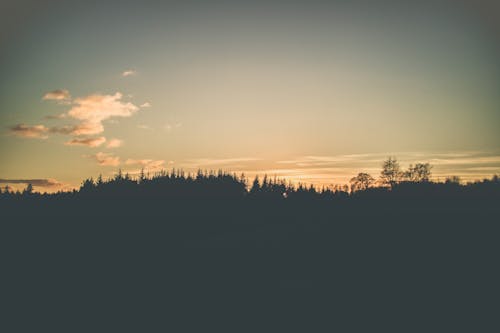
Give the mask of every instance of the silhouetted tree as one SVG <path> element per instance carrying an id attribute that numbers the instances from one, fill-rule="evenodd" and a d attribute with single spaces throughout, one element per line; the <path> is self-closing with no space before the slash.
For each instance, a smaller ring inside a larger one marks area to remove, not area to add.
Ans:
<path id="1" fill-rule="evenodd" d="M 351 178 L 350 182 L 351 184 L 351 191 L 353 192 L 362 191 L 367 189 L 375 182 L 374 178 L 370 175 L 366 173 L 360 173 L 355 177 Z"/>
<path id="2" fill-rule="evenodd" d="M 118 172 L 115 177 L 115 180 L 122 180 L 123 178 L 121 167 L 118 171 Z"/>
<path id="3" fill-rule="evenodd" d="M 145 178 L 144 168 L 141 168 L 139 179 L 139 183 L 141 184 L 145 181 L 146 177 Z"/>
<path id="4" fill-rule="evenodd" d="M 456 176 L 450 176 L 452 177 L 447 177 L 445 181 L 445 183 L 452 184 L 460 184 L 461 180 L 460 177 Z"/>
<path id="5" fill-rule="evenodd" d="M 85 193 L 91 193 L 95 186 L 93 179 L 94 178 L 90 178 L 85 180 L 84 180 L 80 188 L 80 192 Z"/>
<path id="6" fill-rule="evenodd" d="M 24 188 L 23 195 L 32 195 L 33 193 L 33 186 L 30 182 L 25 189 Z"/>
<path id="7" fill-rule="evenodd" d="M 102 186 L 103 182 L 102 176 L 100 173 L 97 179 L 96 186 L 98 187 Z"/>
<path id="8" fill-rule="evenodd" d="M 381 175 L 380 177 L 383 183 L 392 187 L 400 181 L 402 177 L 402 174 L 399 163 L 395 158 L 389 157 L 385 162 L 384 160 L 382 167 Z"/>
<path id="9" fill-rule="evenodd" d="M 256 175 L 253 181 L 252 185 L 249 192 L 250 195 L 256 195 L 260 192 L 260 188 L 259 177 L 257 176 Z"/>
<path id="10" fill-rule="evenodd" d="M 412 182 L 428 182 L 431 176 L 431 170 L 432 166 L 428 163 L 418 163 L 413 166 L 411 163 L 408 169 L 404 174 L 404 178 L 409 181 Z"/>

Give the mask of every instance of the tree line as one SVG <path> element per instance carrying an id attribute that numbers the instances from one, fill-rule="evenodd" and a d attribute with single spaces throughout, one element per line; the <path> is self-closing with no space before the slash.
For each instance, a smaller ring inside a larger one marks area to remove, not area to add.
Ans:
<path id="1" fill-rule="evenodd" d="M 257 175 L 250 184 L 244 174 L 238 175 L 220 170 L 216 171 L 199 171 L 194 174 L 186 173 L 182 170 L 161 171 L 149 176 L 142 171 L 136 178 L 119 170 L 114 177 L 104 180 L 100 174 L 97 179 L 89 178 L 84 180 L 78 190 L 48 194 L 35 192 L 31 183 L 22 191 L 13 191 L 7 186 L 0 190 L 0 198 L 48 198 L 73 197 L 88 198 L 123 197 L 146 198 L 152 197 L 179 198 L 222 198 L 285 199 L 328 199 L 386 197 L 432 197 L 439 196 L 454 197 L 459 196 L 500 197 L 500 181 L 497 175 L 489 179 L 462 184 L 458 177 L 448 177 L 444 183 L 431 181 L 432 166 L 428 163 L 410 164 L 407 170 L 403 170 L 395 158 L 390 157 L 383 162 L 379 178 L 377 179 L 367 173 L 362 172 L 351 178 L 349 184 L 318 188 L 311 185 L 307 186 L 303 184 L 294 185 L 276 177 L 271 178 L 266 175 L 261 179 Z"/>

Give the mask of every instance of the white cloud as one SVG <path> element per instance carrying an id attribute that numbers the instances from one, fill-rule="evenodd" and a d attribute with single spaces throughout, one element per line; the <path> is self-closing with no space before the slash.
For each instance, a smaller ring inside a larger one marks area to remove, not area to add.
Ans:
<path id="1" fill-rule="evenodd" d="M 57 103 L 67 104 L 71 100 L 71 96 L 68 90 L 64 89 L 58 89 L 46 93 L 42 98 L 42 100 L 51 100 L 59 102 Z"/>
<path id="2" fill-rule="evenodd" d="M 82 138 L 84 139 L 75 138 L 65 143 L 67 145 L 79 145 L 91 147 L 97 147 L 101 145 L 106 142 L 106 138 L 101 136 L 102 137 L 92 138 Z"/>
<path id="3" fill-rule="evenodd" d="M 122 72 L 122 77 L 124 77 L 133 76 L 137 74 L 138 73 L 134 70 L 130 69 L 128 70 L 124 70 L 126 71 Z"/>
<path id="4" fill-rule="evenodd" d="M 139 106 L 142 108 L 148 108 L 152 106 L 149 102 L 146 102 L 142 104 Z"/>
<path id="5" fill-rule="evenodd" d="M 93 158 L 97 161 L 99 165 L 104 166 L 118 166 L 120 163 L 120 158 L 111 154 L 101 152 L 95 153 L 97 154 L 90 156 Z"/>
<path id="6" fill-rule="evenodd" d="M 49 129 L 43 125 L 37 125 L 31 126 L 23 124 L 18 124 L 9 128 L 11 134 L 15 135 L 19 137 L 30 138 L 43 139 L 47 139 L 48 137 L 47 133 L 49 132 Z"/>
<path id="7" fill-rule="evenodd" d="M 74 127 L 70 134 L 77 135 L 94 135 L 104 132 L 103 121 L 112 117 L 129 117 L 139 109 L 137 106 L 129 102 L 125 102 L 121 101 L 123 95 L 117 92 L 113 95 L 104 95 L 96 94 L 81 98 L 76 98 L 74 101 L 74 105 L 67 113 L 68 116 L 83 121 Z"/>
<path id="8" fill-rule="evenodd" d="M 123 142 L 122 140 L 116 139 L 110 139 L 106 146 L 108 148 L 117 148 L 121 146 L 122 146 Z"/>

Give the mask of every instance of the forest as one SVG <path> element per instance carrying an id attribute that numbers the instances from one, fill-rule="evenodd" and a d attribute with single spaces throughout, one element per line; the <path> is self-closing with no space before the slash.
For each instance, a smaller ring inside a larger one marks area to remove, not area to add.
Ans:
<path id="1" fill-rule="evenodd" d="M 237 331 L 248 329 L 254 324 L 243 319 L 258 313 L 268 317 L 274 324 L 263 331 L 280 331 L 286 327 L 305 331 L 322 331 L 334 323 L 350 332 L 369 331 L 371 327 L 381 325 L 395 331 L 425 331 L 429 327 L 412 319 L 421 316 L 435 318 L 440 325 L 433 330 L 446 331 L 446 323 L 454 322 L 467 331 L 489 331 L 481 318 L 495 309 L 488 300 L 497 301 L 493 292 L 500 278 L 497 267 L 498 253 L 500 180 L 496 177 L 465 184 L 454 176 L 443 182 L 431 181 L 430 164 L 417 164 L 403 172 L 395 159 L 384 161 L 379 180 L 362 172 L 352 178 L 350 184 L 332 189 L 290 184 L 271 177 L 256 178 L 249 184 L 246 177 L 222 172 L 200 172 L 192 176 L 181 171 L 162 172 L 149 176 L 143 173 L 136 178 L 120 172 L 111 179 L 86 179 L 77 191 L 48 194 L 34 193 L 32 185 L 18 193 L 3 189 L 0 200 L 2 260 L 3 297 L 17 323 L 57 324 L 60 330 L 75 331 L 82 313 L 101 317 L 133 331 L 155 331 L 149 319 L 152 313 L 168 320 L 168 326 L 183 327 L 183 331 L 200 331 L 216 323 Z M 26 311 L 32 314 L 28 323 L 22 315 Z M 122 317 L 123 312 L 134 313 L 134 317 Z M 456 312 L 467 313 L 468 317 L 456 316 Z M 100 329 L 113 331 L 112 325 Z"/>

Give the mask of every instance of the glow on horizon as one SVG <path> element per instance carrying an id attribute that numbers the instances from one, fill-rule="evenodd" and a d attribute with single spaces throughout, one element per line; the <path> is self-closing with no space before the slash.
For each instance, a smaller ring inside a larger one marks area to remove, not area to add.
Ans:
<path id="1" fill-rule="evenodd" d="M 146 174 L 153 175 L 159 171 L 184 170 L 189 175 L 195 175 L 198 170 L 209 171 L 223 170 L 238 175 L 245 174 L 249 183 L 257 176 L 262 180 L 264 176 L 286 181 L 296 186 L 300 184 L 310 186 L 332 188 L 338 185 L 347 185 L 350 179 L 359 172 L 366 172 L 377 178 L 380 173 L 382 161 L 387 158 L 386 154 L 362 154 L 331 156 L 303 156 L 294 160 L 274 161 L 266 161 L 254 158 L 239 158 L 217 159 L 202 158 L 179 162 L 149 159 L 120 161 L 114 155 L 102 153 L 95 158 L 109 169 L 102 174 L 104 179 L 112 178 L 118 172 L 118 168 L 136 178 L 143 169 Z M 467 182 L 491 178 L 494 174 L 500 174 L 500 153 L 475 152 L 470 151 L 458 153 L 403 153 L 393 154 L 400 162 L 402 169 L 419 162 L 429 163 L 433 166 L 431 180 L 441 182 L 452 176 L 459 176 L 462 182 Z M 78 189 L 83 179 L 79 179 L 77 183 L 63 183 L 51 178 L 40 184 L 42 180 L 35 182 L 35 190 L 41 192 L 55 192 L 61 190 L 65 191 Z M 6 179 L 0 179 L 0 185 L 4 186 L 8 184 L 13 190 L 21 190 L 25 188 L 28 181 L 22 182 L 18 179 L 10 182 Z M 98 175 L 90 175 L 88 176 L 96 179 Z"/>

